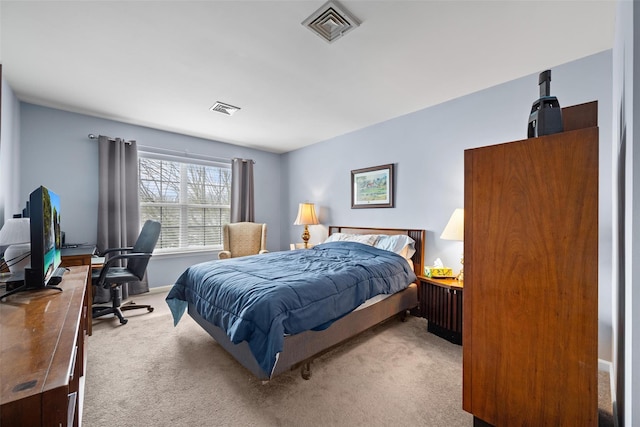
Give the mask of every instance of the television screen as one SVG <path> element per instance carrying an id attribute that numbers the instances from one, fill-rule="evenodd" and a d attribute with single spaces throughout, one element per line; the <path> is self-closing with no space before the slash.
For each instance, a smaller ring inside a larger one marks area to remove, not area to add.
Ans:
<path id="1" fill-rule="evenodd" d="M 42 185 L 30 194 L 29 207 L 31 242 L 31 266 L 25 277 L 29 288 L 46 286 L 61 261 L 60 204 L 60 197 Z"/>

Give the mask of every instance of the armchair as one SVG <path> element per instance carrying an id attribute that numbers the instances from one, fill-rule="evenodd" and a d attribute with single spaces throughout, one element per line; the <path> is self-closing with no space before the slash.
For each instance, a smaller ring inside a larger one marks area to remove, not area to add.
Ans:
<path id="1" fill-rule="evenodd" d="M 153 307 L 146 305 L 139 305 L 129 302 L 121 306 L 122 284 L 142 280 L 146 271 L 149 260 L 155 247 L 160 234 L 161 224 L 155 221 L 147 220 L 144 225 L 133 247 L 107 249 L 101 254 L 106 257 L 104 267 L 92 270 L 92 285 L 110 289 L 112 301 L 112 306 L 92 306 L 92 319 L 108 314 L 113 314 L 119 319 L 121 324 L 127 324 L 127 319 L 123 316 L 122 311 L 142 308 L 146 308 L 149 312 L 153 311 Z M 126 260 L 126 267 L 119 266 L 121 260 Z"/>
<path id="2" fill-rule="evenodd" d="M 266 224 L 247 222 L 239 222 L 237 223 L 231 223 L 223 225 L 223 250 L 218 255 L 218 259 L 225 259 L 250 255 L 261 254 L 268 252 L 266 249 L 266 240 L 267 226 Z"/>

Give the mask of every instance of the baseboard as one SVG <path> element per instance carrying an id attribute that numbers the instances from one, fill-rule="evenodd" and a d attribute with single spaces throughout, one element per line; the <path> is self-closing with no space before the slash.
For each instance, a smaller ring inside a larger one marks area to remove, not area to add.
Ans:
<path id="1" fill-rule="evenodd" d="M 612 367 L 613 367 L 612 363 L 603 359 L 598 359 L 598 370 L 608 372 L 611 376 L 612 372 Z"/>
<path id="2" fill-rule="evenodd" d="M 149 293 L 154 293 L 152 294 L 159 293 L 168 293 L 169 291 L 173 286 L 174 285 L 167 285 L 163 286 L 155 287 L 150 287 L 149 289 Z"/>
<path id="3" fill-rule="evenodd" d="M 604 372 L 608 372 L 609 376 L 610 384 L 610 395 L 612 406 L 612 412 L 614 424 L 614 427 L 618 426 L 617 410 L 616 393 L 616 382 L 615 382 L 613 366 L 612 362 L 607 361 L 602 359 L 598 359 L 598 370 Z"/>

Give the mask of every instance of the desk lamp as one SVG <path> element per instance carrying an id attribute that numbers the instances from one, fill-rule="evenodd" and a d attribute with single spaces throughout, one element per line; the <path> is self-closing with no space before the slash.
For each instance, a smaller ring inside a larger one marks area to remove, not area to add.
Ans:
<path id="1" fill-rule="evenodd" d="M 12 274 L 24 271 L 24 269 L 30 262 L 30 222 L 29 218 L 11 218 L 6 221 L 0 232 L 0 246 L 10 245 L 5 251 L 4 256 L 4 260 Z"/>
<path id="2" fill-rule="evenodd" d="M 294 222 L 294 225 L 304 225 L 304 230 L 302 236 L 301 236 L 304 243 L 304 248 L 307 249 L 308 247 L 308 242 L 310 238 L 310 234 L 308 229 L 308 225 L 315 225 L 319 224 L 315 211 L 314 203 L 300 203 L 298 212 L 297 217 Z"/>
<path id="3" fill-rule="evenodd" d="M 453 213 L 450 218 L 445 228 L 440 237 L 440 238 L 445 240 L 464 241 L 464 209 L 458 207 Z M 463 281 L 463 266 L 456 278 L 460 281 Z M 464 252 L 459 263 L 463 265 L 464 257 Z"/>

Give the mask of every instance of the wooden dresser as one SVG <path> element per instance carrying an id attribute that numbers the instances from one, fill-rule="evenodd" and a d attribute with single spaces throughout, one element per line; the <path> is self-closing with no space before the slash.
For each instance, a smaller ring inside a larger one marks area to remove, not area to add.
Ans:
<path id="1" fill-rule="evenodd" d="M 80 417 L 79 410 L 81 406 L 86 355 L 86 345 L 87 329 L 90 318 L 87 311 L 87 286 L 89 278 L 89 266 L 70 267 L 59 286 L 63 291 L 48 289 L 20 292 L 5 298 L 0 304 L 0 356 L 0 426 L 78 426 Z"/>
<path id="2" fill-rule="evenodd" d="M 597 101 L 563 109 L 564 132 L 465 151 L 464 300 L 463 349 L 463 408 L 474 415 L 474 425 L 515 426 L 598 426 L 597 346 L 598 336 L 598 154 Z"/>

